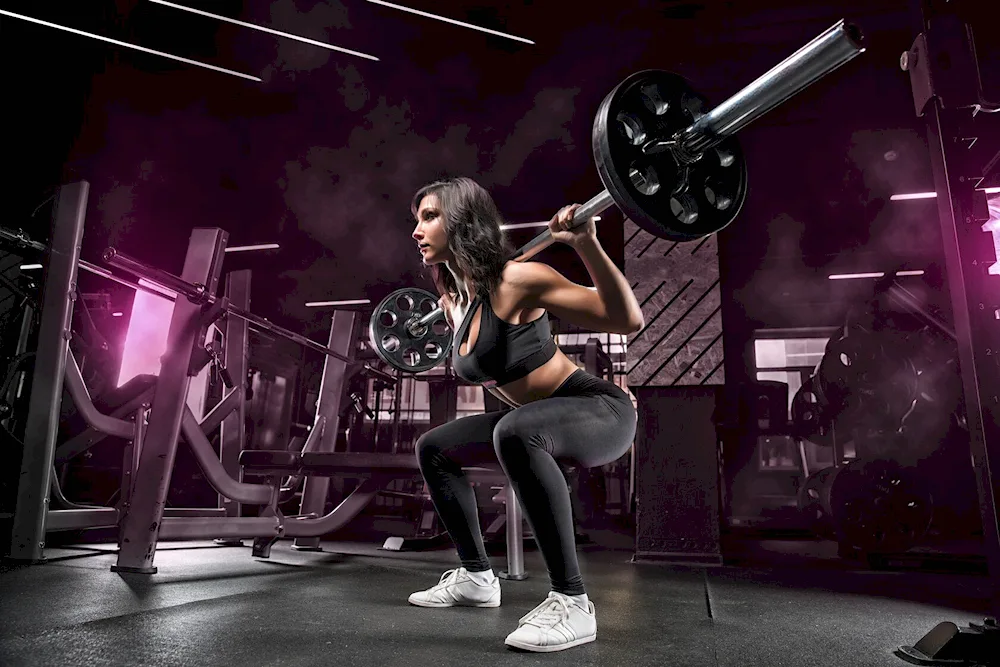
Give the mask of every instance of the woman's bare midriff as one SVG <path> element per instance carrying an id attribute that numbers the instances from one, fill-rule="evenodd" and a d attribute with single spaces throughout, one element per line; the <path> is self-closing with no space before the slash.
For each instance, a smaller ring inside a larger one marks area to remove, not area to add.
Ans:
<path id="1" fill-rule="evenodd" d="M 501 394 L 512 403 L 518 406 L 551 396 L 568 377 L 578 370 L 578 366 L 569 359 L 562 351 L 557 349 L 555 355 L 540 367 L 535 369 L 523 378 L 495 388 L 497 392 Z"/>

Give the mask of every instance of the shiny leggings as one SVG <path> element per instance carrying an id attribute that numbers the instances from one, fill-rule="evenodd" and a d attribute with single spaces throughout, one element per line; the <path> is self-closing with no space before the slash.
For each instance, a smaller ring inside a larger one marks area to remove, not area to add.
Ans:
<path id="1" fill-rule="evenodd" d="M 476 497 L 461 468 L 501 466 L 523 510 L 547 566 L 553 591 L 574 596 L 585 592 L 577 558 L 570 495 L 560 463 L 587 468 L 610 464 L 629 450 L 635 437 L 636 413 L 628 395 L 616 385 L 580 370 L 569 377 L 551 396 L 509 411 L 467 416 L 432 429 L 418 439 L 416 450 L 420 467 L 438 514 L 456 545 L 462 566 L 471 572 L 490 570 L 479 521 Z"/>

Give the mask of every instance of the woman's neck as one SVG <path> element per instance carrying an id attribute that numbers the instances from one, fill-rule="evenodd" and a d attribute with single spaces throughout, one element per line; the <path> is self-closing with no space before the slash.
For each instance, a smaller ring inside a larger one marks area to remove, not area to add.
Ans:
<path id="1" fill-rule="evenodd" d="M 447 268 L 451 273 L 460 297 L 464 303 L 471 303 L 475 290 L 475 286 L 467 279 L 463 273 L 457 266 L 453 266 L 451 262 L 446 263 Z"/>

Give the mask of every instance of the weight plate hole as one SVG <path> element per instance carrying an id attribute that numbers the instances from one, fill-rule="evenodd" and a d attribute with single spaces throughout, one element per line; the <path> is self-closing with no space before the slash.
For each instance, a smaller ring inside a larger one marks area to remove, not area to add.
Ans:
<path id="1" fill-rule="evenodd" d="M 732 203 L 732 199 L 724 194 L 718 193 L 716 191 L 711 185 L 705 185 L 705 196 L 710 205 L 721 211 L 728 209 Z"/>
<path id="2" fill-rule="evenodd" d="M 388 311 L 383 311 L 379 316 L 379 323 L 382 327 L 386 328 L 390 328 L 395 326 L 398 320 L 394 312 Z"/>
<path id="3" fill-rule="evenodd" d="M 428 314 L 437 308 L 437 303 L 429 299 L 423 299 L 420 304 L 420 311 L 422 315 Z"/>
<path id="4" fill-rule="evenodd" d="M 433 335 L 438 336 L 445 336 L 449 334 L 450 328 L 447 323 L 444 319 L 437 319 L 432 323 L 431 328 Z"/>
<path id="5" fill-rule="evenodd" d="M 382 348 L 391 354 L 400 348 L 400 339 L 394 335 L 387 335 L 382 338 Z"/>
<path id="6" fill-rule="evenodd" d="M 664 100 L 659 88 L 658 84 L 649 84 L 641 88 L 641 95 L 645 106 L 653 113 L 658 116 L 664 114 L 669 110 L 669 106 L 668 102 Z"/>
<path id="7" fill-rule="evenodd" d="M 690 196 L 685 195 L 678 197 L 671 197 L 670 204 L 671 211 L 675 217 L 680 223 L 688 225 L 693 224 L 697 221 L 699 214 L 696 203 Z"/>
<path id="8" fill-rule="evenodd" d="M 638 167 L 636 162 L 630 166 L 629 172 L 629 176 L 634 187 L 641 193 L 645 195 L 652 195 L 659 191 L 660 187 L 660 183 L 657 175 L 652 166 Z"/>
<path id="9" fill-rule="evenodd" d="M 402 357 L 403 363 L 409 367 L 413 367 L 419 364 L 421 355 L 419 351 L 409 348 L 403 352 Z"/>
<path id="10" fill-rule="evenodd" d="M 646 134 L 639 119 L 634 115 L 630 113 L 622 111 L 617 115 L 618 128 L 623 137 L 633 145 L 639 145 L 645 142 L 646 138 Z"/>
<path id="11" fill-rule="evenodd" d="M 840 361 L 845 367 L 849 367 L 852 365 L 851 358 L 845 353 L 840 353 L 839 357 Z"/>
<path id="12" fill-rule="evenodd" d="M 402 311 L 409 311 L 413 309 L 415 304 L 411 297 L 407 295 L 402 295 L 396 298 L 396 302 L 397 310 Z"/>
<path id="13" fill-rule="evenodd" d="M 704 105 L 702 100 L 700 98 L 686 94 L 682 96 L 682 107 L 693 120 L 696 121 L 701 118 L 704 114 L 702 110 Z"/>
<path id="14" fill-rule="evenodd" d="M 444 349 L 438 344 L 434 342 L 428 342 L 424 347 L 424 352 L 426 356 L 430 359 L 434 360 L 439 359 Z"/>
<path id="15" fill-rule="evenodd" d="M 728 167 L 732 166 L 735 161 L 735 156 L 731 152 L 724 150 L 720 149 L 716 149 L 717 156 L 718 156 L 720 165 L 723 167 Z"/>

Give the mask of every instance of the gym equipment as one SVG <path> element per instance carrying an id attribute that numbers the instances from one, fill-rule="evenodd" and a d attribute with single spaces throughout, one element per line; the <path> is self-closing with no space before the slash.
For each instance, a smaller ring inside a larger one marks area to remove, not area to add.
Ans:
<path id="1" fill-rule="evenodd" d="M 452 331 L 445 321 L 443 313 L 433 320 L 419 326 L 412 325 L 437 308 L 437 297 L 429 292 L 416 288 L 404 288 L 393 292 L 380 302 L 373 312 L 369 325 L 369 338 L 376 353 L 382 360 L 394 367 L 415 373 L 421 372 L 437 366 L 447 357 L 453 342 Z"/>
<path id="2" fill-rule="evenodd" d="M 823 538 L 838 540 L 843 551 L 879 554 L 902 552 L 918 544 L 927 534 L 933 517 L 934 505 L 932 495 L 915 471 L 891 460 L 880 459 L 872 460 L 855 459 L 842 466 L 822 469 L 809 476 L 800 489 L 799 505 L 813 529 Z"/>
<path id="3" fill-rule="evenodd" d="M 680 76 L 660 70 L 647 70 L 631 74 L 608 94 L 600 106 L 593 125 L 592 142 L 597 170 L 606 189 L 577 208 L 570 227 L 577 227 L 615 204 L 640 227 L 658 237 L 678 241 L 693 241 L 719 231 L 735 219 L 747 194 L 746 165 L 734 134 L 770 110 L 864 52 L 864 38 L 858 27 L 840 21 L 710 112 L 704 113 L 705 100 Z M 525 261 L 554 242 L 548 228 L 514 253 L 511 261 Z M 442 317 L 442 310 L 437 308 L 407 325 L 416 333 Z M 395 365 L 402 360 L 391 350 L 382 349 L 382 340 L 370 341 L 380 357 Z M 390 302 L 373 314 L 398 319 L 406 313 L 396 312 Z M 416 366 L 426 371 L 429 358 L 419 357 Z M 396 368 L 411 373 L 404 360 Z"/>

